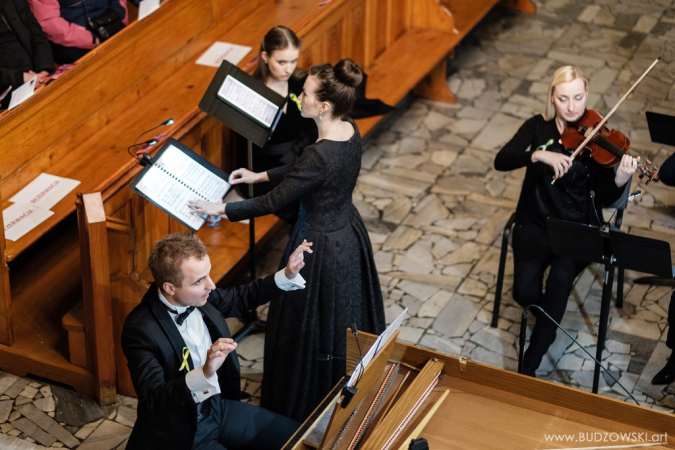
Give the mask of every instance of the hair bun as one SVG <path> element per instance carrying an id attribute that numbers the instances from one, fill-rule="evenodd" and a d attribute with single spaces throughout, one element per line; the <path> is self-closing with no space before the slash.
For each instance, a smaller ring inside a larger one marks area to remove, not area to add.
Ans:
<path id="1" fill-rule="evenodd" d="M 363 77 L 363 73 L 357 64 L 349 57 L 338 62 L 334 68 L 335 77 L 340 82 L 348 86 L 355 88 L 361 84 Z"/>

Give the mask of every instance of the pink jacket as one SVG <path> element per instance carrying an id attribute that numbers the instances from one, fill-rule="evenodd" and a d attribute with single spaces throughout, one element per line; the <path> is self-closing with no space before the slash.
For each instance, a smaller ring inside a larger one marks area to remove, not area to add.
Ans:
<path id="1" fill-rule="evenodd" d="M 85 49 L 92 49 L 95 47 L 93 34 L 83 26 L 68 21 L 61 17 L 60 6 L 59 0 L 29 0 L 31 9 L 37 20 L 50 41 L 54 43 L 67 47 L 73 47 Z M 118 0 L 125 12 L 124 24 L 128 24 L 128 16 L 126 4 L 126 0 Z"/>

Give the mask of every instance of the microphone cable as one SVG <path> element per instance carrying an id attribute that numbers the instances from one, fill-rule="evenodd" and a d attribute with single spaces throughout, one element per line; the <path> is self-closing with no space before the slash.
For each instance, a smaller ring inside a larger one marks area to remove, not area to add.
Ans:
<path id="1" fill-rule="evenodd" d="M 138 156 L 138 154 L 131 152 L 131 148 L 141 145 L 154 145 L 159 141 L 156 139 L 152 139 L 144 142 L 138 143 L 137 142 L 142 136 L 160 127 L 173 124 L 174 122 L 173 118 L 169 118 L 160 124 L 142 133 L 137 137 L 132 145 L 128 147 L 127 151 L 132 157 L 142 162 L 146 161 L 143 158 Z"/>
<path id="2" fill-rule="evenodd" d="M 522 355 L 524 355 L 525 331 L 528 316 L 527 311 L 532 308 L 536 308 L 540 311 L 561 330 L 582 350 L 617 383 L 638 406 L 640 406 L 640 404 L 635 398 L 611 373 L 574 338 L 557 322 L 543 309 L 537 305 L 530 305 L 525 307 L 522 314 L 520 338 L 520 351 L 521 353 L 519 357 L 519 372 L 522 368 Z"/>

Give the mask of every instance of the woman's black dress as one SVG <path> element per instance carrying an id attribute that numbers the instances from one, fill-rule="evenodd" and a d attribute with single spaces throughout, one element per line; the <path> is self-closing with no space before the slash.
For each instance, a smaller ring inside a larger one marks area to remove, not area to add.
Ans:
<path id="1" fill-rule="evenodd" d="M 279 184 L 266 195 L 226 205 L 226 215 L 233 221 L 269 214 L 296 200 L 300 202 L 299 217 L 293 229 L 280 266 L 284 268 L 291 253 L 305 239 L 313 244 L 313 253 L 304 255 L 306 264 L 301 273 L 307 283 L 305 289 L 288 292 L 281 298 L 271 302 L 267 324 L 261 406 L 300 421 L 304 420 L 345 373 L 345 360 L 317 361 L 317 354 L 328 354 L 338 357 L 346 355 L 346 330 L 354 322 L 360 330 L 380 334 L 385 328 L 383 300 L 369 237 L 362 220 L 352 201 L 352 194 L 360 170 L 362 153 L 360 136 L 355 123 L 347 118 L 356 131 L 348 142 L 322 140 L 306 148 L 293 167 L 283 167 L 268 171 L 270 180 Z"/>

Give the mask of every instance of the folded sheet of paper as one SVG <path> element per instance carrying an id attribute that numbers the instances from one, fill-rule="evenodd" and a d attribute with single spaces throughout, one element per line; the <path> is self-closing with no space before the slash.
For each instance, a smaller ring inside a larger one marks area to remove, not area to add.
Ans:
<path id="1" fill-rule="evenodd" d="M 138 21 L 142 20 L 157 10 L 160 6 L 160 0 L 142 0 L 139 4 Z"/>
<path id="2" fill-rule="evenodd" d="M 6 240 L 16 241 L 28 232 L 54 214 L 51 210 L 36 207 L 32 205 L 23 203 L 15 203 L 3 211 L 4 231 Z"/>
<path id="3" fill-rule="evenodd" d="M 31 79 L 18 88 L 14 90 L 11 94 L 10 103 L 7 110 L 10 110 L 17 106 L 32 96 L 34 92 L 37 81 L 37 75 Z"/>
<path id="4" fill-rule="evenodd" d="M 42 173 L 9 200 L 12 202 L 29 204 L 39 208 L 49 209 L 55 205 L 76 187 L 81 182 L 76 180 L 60 177 L 53 175 Z"/>
<path id="5" fill-rule="evenodd" d="M 197 64 L 215 67 L 219 67 L 224 59 L 236 66 L 250 51 L 251 47 L 222 42 L 215 42 L 196 62 Z"/>

